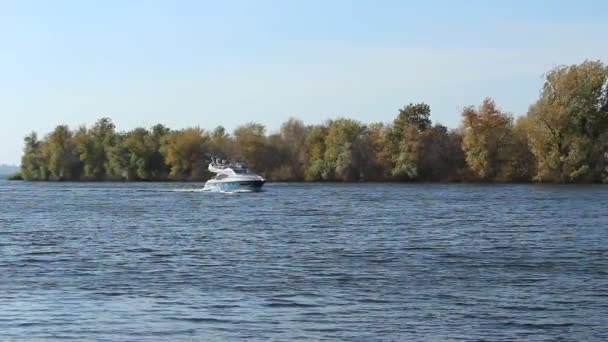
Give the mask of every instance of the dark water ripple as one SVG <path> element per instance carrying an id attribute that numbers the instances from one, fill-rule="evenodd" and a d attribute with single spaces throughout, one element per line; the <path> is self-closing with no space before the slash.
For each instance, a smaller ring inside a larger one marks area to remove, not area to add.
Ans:
<path id="1" fill-rule="evenodd" d="M 0 182 L 0 340 L 19 341 L 45 340 L 154 341 L 227 340 L 472 340 L 608 340 L 608 187 L 596 186 L 329 184 L 269 184 L 265 193 L 229 195 L 191 191 L 202 185 L 184 184 L 136 184 L 18 183 Z"/>

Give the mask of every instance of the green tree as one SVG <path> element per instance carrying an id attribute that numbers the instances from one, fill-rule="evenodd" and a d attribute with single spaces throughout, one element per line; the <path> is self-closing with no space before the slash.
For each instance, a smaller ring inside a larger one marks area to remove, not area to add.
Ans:
<path id="1" fill-rule="evenodd" d="M 430 114 L 431 114 L 430 106 L 424 103 L 414 104 L 411 103 L 400 110 L 398 115 L 394 121 L 390 133 L 386 154 L 390 155 L 393 163 L 391 174 L 399 179 L 408 179 L 413 180 L 419 178 L 419 166 L 423 152 L 421 145 L 421 137 L 423 133 L 431 128 Z"/>
<path id="2" fill-rule="evenodd" d="M 432 123 L 430 119 L 431 110 L 429 104 L 421 103 L 415 104 L 411 103 L 399 110 L 399 113 L 393 124 L 394 128 L 397 133 L 402 132 L 407 128 L 412 127 L 419 132 L 425 131 L 431 128 Z"/>
<path id="3" fill-rule="evenodd" d="M 39 141 L 37 133 L 33 132 L 24 138 L 24 152 L 21 161 L 21 174 L 25 180 L 48 180 L 48 175 L 47 162 L 43 156 L 43 142 Z"/>
<path id="4" fill-rule="evenodd" d="M 162 153 L 161 152 L 161 147 L 166 135 L 170 134 L 170 129 L 161 124 L 157 124 L 151 128 L 151 133 L 147 136 L 146 143 L 148 149 L 153 152 L 148 158 L 147 162 L 149 178 L 152 180 L 166 179 L 170 171 Z"/>
<path id="5" fill-rule="evenodd" d="M 305 179 L 309 181 L 316 181 L 329 179 L 334 168 L 326 162 L 324 158 L 326 149 L 325 140 L 328 133 L 328 127 L 325 125 L 317 125 L 317 126 L 310 127 L 304 143 L 307 163 L 306 164 Z"/>
<path id="6" fill-rule="evenodd" d="M 394 166 L 392 171 L 392 175 L 400 179 L 408 179 L 413 180 L 419 178 L 419 166 L 422 153 L 421 142 L 421 134 L 415 127 L 411 126 L 403 129 L 402 137 L 397 146 L 398 146 L 396 153 L 393 157 Z"/>
<path id="7" fill-rule="evenodd" d="M 88 130 L 82 126 L 76 133 L 75 139 L 79 155 L 84 167 L 84 177 L 93 180 L 101 180 L 112 175 L 112 169 L 109 164 L 109 152 L 115 144 L 117 137 L 115 131 L 115 126 L 110 118 L 102 118 L 95 123 L 92 128 Z"/>
<path id="8" fill-rule="evenodd" d="M 46 142 L 42 147 L 42 152 L 43 158 L 46 162 L 50 177 L 56 180 L 71 180 L 79 178 L 81 167 L 73 139 L 73 134 L 66 125 L 60 125 L 55 128 L 55 130 L 46 137 Z"/>
<path id="9" fill-rule="evenodd" d="M 116 179 L 135 180 L 139 179 L 137 176 L 137 160 L 132 159 L 133 155 L 126 142 L 129 133 L 118 133 L 115 138 L 115 144 L 108 151 L 108 170 Z M 104 174 L 104 179 L 110 179 L 109 175 Z"/>
<path id="10" fill-rule="evenodd" d="M 528 115 L 530 122 L 529 138 L 531 147 L 537 161 L 537 180 L 565 182 L 608 180 L 606 172 L 608 144 L 608 67 L 599 61 L 586 61 L 581 64 L 557 67 L 548 73 L 539 99 L 530 108 Z"/>
<path id="11" fill-rule="evenodd" d="M 146 128 L 137 128 L 125 134 L 118 134 L 116 138 L 116 143 L 109 151 L 109 164 L 111 167 L 112 173 L 128 180 L 134 179 L 147 180 L 155 179 L 158 175 L 157 155 L 159 155 L 160 143 Z"/>
<path id="12" fill-rule="evenodd" d="M 425 103 L 411 103 L 401 109 L 392 124 L 388 129 L 384 138 L 384 145 L 382 149 L 379 153 L 379 159 L 392 178 L 403 180 L 418 178 L 418 166 L 421 152 L 419 139 L 421 133 L 431 128 L 431 107 Z"/>
<path id="13" fill-rule="evenodd" d="M 329 122 L 327 135 L 325 138 L 325 151 L 324 160 L 326 164 L 325 167 L 329 167 L 324 179 L 329 180 L 334 180 L 349 181 L 358 180 L 360 175 L 360 170 L 357 169 L 353 158 L 353 146 L 360 135 L 364 133 L 365 128 L 359 121 L 342 118 Z"/>

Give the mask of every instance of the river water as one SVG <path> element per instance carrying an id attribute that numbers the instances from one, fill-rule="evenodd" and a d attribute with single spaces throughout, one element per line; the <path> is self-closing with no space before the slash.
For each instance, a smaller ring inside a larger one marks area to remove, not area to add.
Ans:
<path id="1" fill-rule="evenodd" d="M 263 193 L 229 194 L 200 192 L 201 184 L 165 183 L 33 183 L 1 181 L 0 192 L 0 341 L 68 340 L 119 341 L 264 340 L 434 340 L 439 341 L 462 340 L 608 340 L 608 186 L 472 185 L 428 184 L 267 184 Z"/>

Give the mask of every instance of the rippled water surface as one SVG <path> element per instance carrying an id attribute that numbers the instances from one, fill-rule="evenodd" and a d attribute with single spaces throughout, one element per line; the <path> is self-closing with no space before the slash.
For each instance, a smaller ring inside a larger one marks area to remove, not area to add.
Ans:
<path id="1" fill-rule="evenodd" d="M 245 194 L 202 193 L 200 184 L 152 183 L 125 184 L 0 182 L 0 188 L 0 340 L 98 340 L 102 341 L 279 340 L 493 340 L 608 340 L 608 186 L 328 184 L 267 184 L 265 192 Z"/>

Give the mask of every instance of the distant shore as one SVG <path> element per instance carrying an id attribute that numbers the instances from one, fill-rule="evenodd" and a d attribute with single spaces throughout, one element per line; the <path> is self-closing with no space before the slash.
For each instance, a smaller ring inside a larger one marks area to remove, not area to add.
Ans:
<path id="1" fill-rule="evenodd" d="M 302 180 L 282 180 L 272 181 L 272 180 L 267 183 L 306 184 L 427 184 L 431 185 L 440 184 L 459 184 L 482 185 L 575 185 L 608 185 L 606 182 L 593 182 L 567 183 L 524 181 L 483 181 L 479 180 L 473 181 L 420 181 L 410 180 L 406 181 L 392 180 L 378 180 L 338 181 L 330 181 L 316 180 L 312 181 Z M 19 174 L 15 175 L 0 175 L 0 180 L 11 181 L 17 181 L 37 183 L 90 183 L 94 184 L 111 183 L 190 183 L 195 184 L 205 183 L 207 179 L 188 180 L 186 179 L 167 179 L 145 180 L 126 180 L 122 179 L 96 180 L 26 180 Z"/>
<path id="2" fill-rule="evenodd" d="M 72 181 L 204 181 L 210 177 L 207 167 L 210 158 L 244 161 L 253 170 L 270 181 L 330 181 L 347 182 L 370 181 L 395 182 L 532 183 L 608 183 L 608 66 L 599 61 L 586 61 L 581 64 L 557 67 L 549 71 L 539 97 L 526 114 L 517 118 L 501 109 L 491 98 L 486 98 L 477 106 L 467 106 L 462 110 L 460 127 L 451 129 L 431 121 L 431 107 L 424 103 L 411 103 L 400 109 L 392 123 L 363 123 L 353 119 L 341 118 L 314 125 L 306 125 L 300 120 L 292 118 L 283 123 L 279 132 L 268 135 L 264 126 L 257 123 L 245 123 L 230 133 L 220 126 L 210 132 L 198 127 L 175 130 L 159 124 L 149 128 L 136 128 L 130 131 L 118 131 L 110 118 L 101 118 L 91 127 L 72 128 L 61 124 L 41 139 L 33 132 L 26 136 L 20 176 L 14 174 L 13 179 Z"/>
<path id="3" fill-rule="evenodd" d="M 2 175 L 0 175 L 0 179 L 5 179 L 11 181 L 19 181 L 24 180 L 20 172 L 15 173 Z"/>

